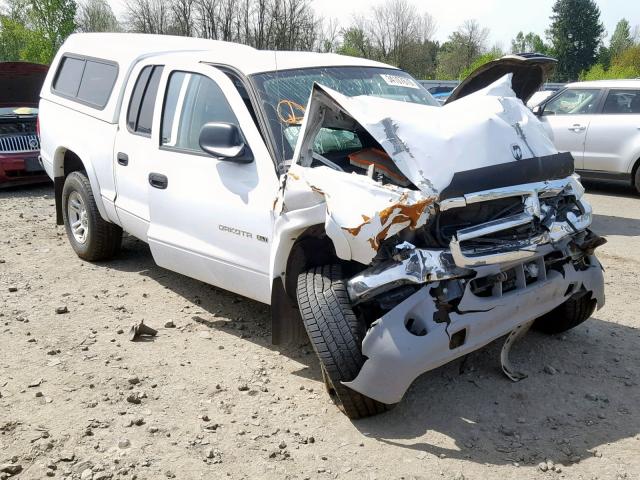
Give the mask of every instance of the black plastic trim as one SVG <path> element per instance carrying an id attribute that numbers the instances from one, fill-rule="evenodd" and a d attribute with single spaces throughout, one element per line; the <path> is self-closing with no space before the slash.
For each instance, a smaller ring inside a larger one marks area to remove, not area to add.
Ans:
<path id="1" fill-rule="evenodd" d="M 61 176 L 55 176 L 54 179 L 54 196 L 55 200 L 56 220 L 56 225 L 63 225 L 64 223 L 63 219 L 62 198 L 62 193 L 65 181 L 65 177 Z"/>
<path id="2" fill-rule="evenodd" d="M 631 180 L 631 174 L 627 173 L 605 171 L 587 170 L 577 170 L 577 172 L 582 178 L 589 179 L 617 180 L 626 181 Z"/>
<path id="3" fill-rule="evenodd" d="M 450 184 L 441 192 L 440 200 L 464 196 L 464 194 L 511 186 L 548 180 L 562 179 L 573 174 L 575 170 L 573 156 L 568 152 L 521 160 L 455 173 Z"/>

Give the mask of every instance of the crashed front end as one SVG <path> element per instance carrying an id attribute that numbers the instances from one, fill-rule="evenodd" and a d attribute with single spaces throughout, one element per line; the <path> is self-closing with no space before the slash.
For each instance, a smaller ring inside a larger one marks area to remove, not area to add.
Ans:
<path id="1" fill-rule="evenodd" d="M 416 376 L 475 350 L 545 314 L 577 295 L 589 295 L 600 309 L 604 304 L 603 270 L 592 252 L 603 240 L 588 229 L 592 220 L 591 206 L 583 199 L 584 191 L 573 171 L 573 158 L 556 151 L 538 121 L 512 92 L 508 75 L 488 87 L 440 109 L 374 98 L 348 98 L 316 84 L 308 105 L 292 165 L 283 182 L 279 208 L 282 213 L 326 206 L 325 229 L 339 259 L 362 266 L 346 283 L 354 311 L 367 322 L 368 329 L 361 348 L 366 361 L 356 378 L 343 384 L 362 394 L 388 405 L 399 401 Z M 314 154 L 313 143 L 321 128 L 364 129 L 394 164 L 372 161 L 364 173 L 346 172 L 338 164 Z"/>

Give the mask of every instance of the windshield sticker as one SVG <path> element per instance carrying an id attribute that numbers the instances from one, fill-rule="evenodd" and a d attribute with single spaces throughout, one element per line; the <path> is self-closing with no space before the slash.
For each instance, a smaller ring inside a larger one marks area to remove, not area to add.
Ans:
<path id="1" fill-rule="evenodd" d="M 393 86 L 409 88 L 418 89 L 420 88 L 413 79 L 401 76 L 388 74 L 379 74 L 387 84 Z"/>

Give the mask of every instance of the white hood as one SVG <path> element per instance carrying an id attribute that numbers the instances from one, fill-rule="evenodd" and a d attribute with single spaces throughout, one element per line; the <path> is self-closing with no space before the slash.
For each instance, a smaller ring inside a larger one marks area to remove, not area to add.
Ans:
<path id="1" fill-rule="evenodd" d="M 558 167 L 557 152 L 539 121 L 515 95 L 510 86 L 511 75 L 507 75 L 488 87 L 443 107 L 434 107 L 368 96 L 348 97 L 318 84 L 314 86 L 305 114 L 291 167 L 283 179 L 281 192 L 274 206 L 275 215 L 280 217 L 276 229 L 295 213 L 325 205 L 325 231 L 332 240 L 339 258 L 369 264 L 384 241 L 406 229 L 416 230 L 425 225 L 439 201 L 462 189 L 469 193 L 507 185 L 516 185 L 560 175 L 567 176 L 573 172 L 573 162 L 570 158 Z M 312 166 L 314 140 L 322 127 L 356 130 L 358 124 L 374 138 L 392 159 L 400 170 L 419 190 L 388 184 L 384 185 L 363 174 L 342 172 L 325 166 Z"/>
<path id="2" fill-rule="evenodd" d="M 435 107 L 368 96 L 348 97 L 321 85 L 314 85 L 294 155 L 294 162 L 307 167 L 310 163 L 309 149 L 320 126 L 345 125 L 347 116 L 356 121 L 372 135 L 390 156 L 404 175 L 426 195 L 436 197 L 449 185 L 455 173 L 535 157 L 541 157 L 556 154 L 556 150 L 540 122 L 516 96 L 511 87 L 511 73 L 488 86 L 444 107 Z M 342 116 L 330 116 L 327 111 L 340 109 Z M 323 120 L 322 107 L 327 107 Z"/>

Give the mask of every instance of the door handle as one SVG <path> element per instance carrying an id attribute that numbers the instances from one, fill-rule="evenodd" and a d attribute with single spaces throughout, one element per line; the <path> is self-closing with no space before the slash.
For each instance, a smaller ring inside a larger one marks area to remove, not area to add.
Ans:
<path id="1" fill-rule="evenodd" d="M 127 166 L 129 161 L 129 158 L 127 154 L 122 152 L 118 152 L 117 155 L 117 163 L 123 166 Z"/>
<path id="2" fill-rule="evenodd" d="M 164 175 L 157 173 L 151 172 L 148 177 L 149 184 L 153 187 L 159 189 L 166 189 L 168 185 L 168 178 Z"/>
<path id="3" fill-rule="evenodd" d="M 586 130 L 586 126 L 583 126 L 579 124 L 574 124 L 573 126 L 568 128 L 571 131 L 578 132 Z"/>

